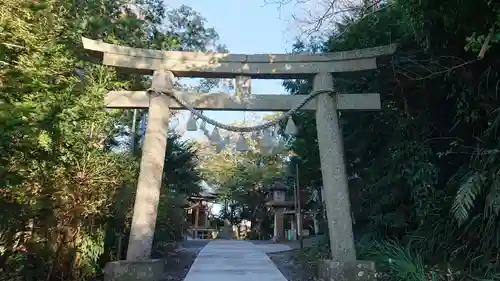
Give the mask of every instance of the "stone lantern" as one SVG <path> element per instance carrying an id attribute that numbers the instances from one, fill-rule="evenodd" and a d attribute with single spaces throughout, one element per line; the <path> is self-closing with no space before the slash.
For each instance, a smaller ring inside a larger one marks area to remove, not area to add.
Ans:
<path id="1" fill-rule="evenodd" d="M 284 240 L 284 212 L 285 208 L 293 207 L 294 203 L 293 201 L 286 201 L 286 192 L 288 189 L 282 177 L 273 177 L 273 183 L 269 189 L 269 190 L 272 195 L 272 199 L 265 204 L 271 207 L 274 209 L 274 231 L 273 240 L 276 242 Z"/>

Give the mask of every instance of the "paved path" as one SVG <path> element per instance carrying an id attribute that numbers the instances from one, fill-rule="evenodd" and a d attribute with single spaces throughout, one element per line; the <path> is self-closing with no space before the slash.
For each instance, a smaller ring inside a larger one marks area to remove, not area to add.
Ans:
<path id="1" fill-rule="evenodd" d="M 266 254 L 264 249 L 251 242 L 234 240 L 215 240 L 208 243 L 199 254 L 192 266 L 184 281 L 205 281 L 209 280 L 220 281 L 287 281 L 285 278 Z"/>

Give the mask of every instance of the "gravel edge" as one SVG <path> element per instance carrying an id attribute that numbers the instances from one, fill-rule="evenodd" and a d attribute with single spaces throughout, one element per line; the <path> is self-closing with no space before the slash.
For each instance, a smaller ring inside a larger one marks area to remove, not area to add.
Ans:
<path id="1" fill-rule="evenodd" d="M 165 261 L 165 268 L 164 275 L 162 280 L 167 281 L 183 281 L 188 273 L 195 260 L 199 253 L 208 242 L 200 244 L 198 241 L 195 245 L 189 241 L 184 241 L 180 247 L 170 252 L 163 257 Z"/>
<path id="2" fill-rule="evenodd" d="M 294 250 L 272 253 L 267 254 L 277 267 L 283 275 L 288 281 L 316 281 L 318 280 L 315 276 L 314 270 L 306 265 L 300 263 L 297 257 L 298 252 L 299 253 L 300 249 L 294 249 Z"/>
<path id="3" fill-rule="evenodd" d="M 203 243 L 191 241 L 184 241 L 180 247 L 170 252 L 162 258 L 165 260 L 165 270 L 163 278 L 164 281 L 183 281 L 188 273 L 191 267 L 199 253 L 208 242 Z M 293 250 L 279 252 L 269 253 L 267 255 L 283 275 L 288 281 L 315 281 L 319 280 L 315 276 L 314 270 L 306 265 L 299 262 L 298 255 L 301 249 L 291 249 Z"/>

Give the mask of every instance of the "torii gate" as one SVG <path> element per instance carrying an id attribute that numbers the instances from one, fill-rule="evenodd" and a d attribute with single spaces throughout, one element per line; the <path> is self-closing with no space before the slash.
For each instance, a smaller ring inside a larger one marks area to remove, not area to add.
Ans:
<path id="1" fill-rule="evenodd" d="M 131 48 L 109 44 L 98 41 L 82 38 L 84 48 L 101 56 L 103 64 L 138 74 L 153 75 L 152 88 L 157 92 L 173 90 L 174 77 L 225 78 L 238 78 L 244 82 L 252 78 L 263 79 L 290 79 L 313 78 L 313 90 L 324 90 L 334 93 L 335 90 L 331 73 L 370 70 L 377 69 L 376 57 L 393 54 L 397 48 L 395 44 L 384 46 L 343 52 L 314 54 L 258 54 L 254 55 L 167 51 Z M 337 110 L 380 110 L 380 94 L 339 94 L 334 95 L 320 94 L 315 101 L 304 105 L 303 110 L 315 110 L 317 131 L 332 258 L 340 274 L 356 263 L 346 171 L 343 154 L 342 136 L 339 127 Z M 147 91 L 112 91 L 105 97 L 105 103 L 108 108 L 148 108 L 149 112 L 145 136 L 127 256 L 127 261 L 144 261 L 150 259 L 152 243 L 155 227 L 162 175 L 166 149 L 169 117 L 169 109 L 183 109 L 183 107 L 168 96 L 155 93 L 148 96 Z M 304 96 L 278 95 L 251 95 L 247 101 L 243 102 L 228 94 L 202 94 L 187 91 L 179 93 L 180 98 L 200 110 L 251 111 L 288 111 L 304 100 Z"/>

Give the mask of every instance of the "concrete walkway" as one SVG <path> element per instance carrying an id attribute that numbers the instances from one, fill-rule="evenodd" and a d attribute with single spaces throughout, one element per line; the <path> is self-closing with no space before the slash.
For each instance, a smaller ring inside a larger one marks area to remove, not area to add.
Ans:
<path id="1" fill-rule="evenodd" d="M 251 242 L 234 240 L 214 240 L 204 247 L 197 257 L 186 277 L 183 281 L 205 281 L 209 280 L 220 281 L 287 281 L 285 278 L 261 248 Z"/>

